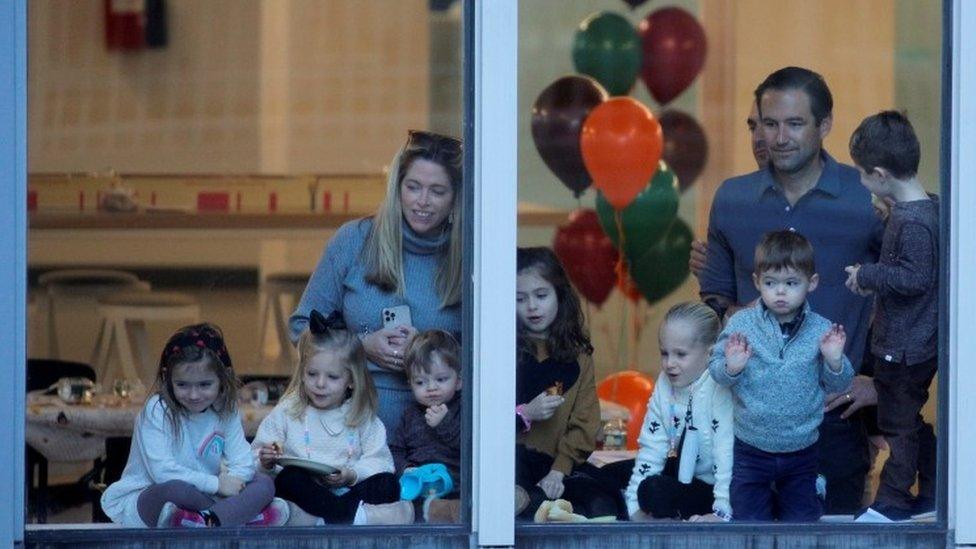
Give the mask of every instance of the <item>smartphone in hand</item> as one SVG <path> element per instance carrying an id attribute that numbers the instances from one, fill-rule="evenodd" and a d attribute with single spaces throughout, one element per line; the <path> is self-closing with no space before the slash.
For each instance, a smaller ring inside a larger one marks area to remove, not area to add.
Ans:
<path id="1" fill-rule="evenodd" d="M 410 309 L 408 305 L 400 305 L 392 307 L 382 309 L 383 323 L 384 328 L 389 328 L 401 326 L 412 326 L 412 323 Z"/>

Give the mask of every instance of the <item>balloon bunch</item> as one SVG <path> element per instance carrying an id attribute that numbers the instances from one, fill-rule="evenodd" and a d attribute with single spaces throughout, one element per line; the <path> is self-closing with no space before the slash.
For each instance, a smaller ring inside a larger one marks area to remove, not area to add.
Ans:
<path id="1" fill-rule="evenodd" d="M 593 13 L 579 24 L 571 51 L 577 74 L 559 78 L 540 93 L 532 109 L 532 135 L 538 152 L 548 167 L 577 198 L 592 185 L 597 191 L 596 210 L 581 210 L 571 213 L 568 224 L 558 228 L 553 248 L 566 267 L 570 278 L 586 299 L 600 306 L 616 285 L 635 305 L 642 297 L 652 304 L 674 291 L 685 280 L 692 232 L 677 216 L 679 193 L 690 187 L 704 168 L 708 144 L 701 126 L 689 115 L 677 110 L 664 110 L 658 117 L 639 101 L 628 96 L 639 75 L 653 98 L 661 105 L 669 103 L 693 82 L 704 64 L 706 48 L 705 34 L 696 19 L 681 8 L 669 7 L 651 12 L 636 28 L 623 16 L 609 12 Z M 625 0 L 634 9 L 643 2 Z"/>

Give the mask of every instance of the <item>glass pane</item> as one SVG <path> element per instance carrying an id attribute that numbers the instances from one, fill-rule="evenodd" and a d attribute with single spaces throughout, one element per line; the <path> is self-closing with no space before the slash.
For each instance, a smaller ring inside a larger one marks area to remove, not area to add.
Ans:
<path id="1" fill-rule="evenodd" d="M 682 519 L 691 518 L 851 522 L 868 506 L 890 519 L 934 521 L 938 274 L 938 204 L 924 193 L 940 193 L 942 4 L 907 2 L 725 2 L 557 1 L 520 3 L 519 48 L 519 152 L 520 246 L 552 249 L 562 268 L 553 265 L 546 251 L 519 249 L 519 303 L 521 336 L 517 401 L 522 405 L 516 477 L 527 504 L 520 520 L 566 521 L 568 515 Z M 863 119 L 886 109 L 907 114 L 921 148 L 920 163 L 914 164 L 909 138 L 886 137 L 887 127 L 905 127 L 898 114 L 875 120 L 863 129 L 858 163 L 869 172 L 863 187 L 848 144 Z M 769 258 L 780 239 L 794 252 L 811 243 L 813 261 L 769 259 L 753 281 L 756 248 L 766 233 L 784 230 L 762 249 Z M 579 294 L 592 354 L 573 340 L 573 300 L 563 297 L 564 276 Z M 689 273 L 692 240 L 708 241 L 702 276 Z M 908 292 L 888 284 L 900 266 L 915 274 L 919 289 Z M 917 242 L 896 245 L 906 219 L 923 220 Z M 860 297 L 844 285 L 857 265 L 863 269 L 853 278 L 873 295 Z M 744 333 L 750 353 L 730 356 L 745 347 L 727 344 L 732 333 Z M 844 324 L 845 336 L 819 341 L 832 322 Z M 756 90 L 765 80 L 761 120 L 756 121 Z M 784 471 L 769 470 L 763 459 L 789 459 Z M 922 263 L 912 263 L 902 246 L 924 251 Z M 792 295 L 776 298 L 777 287 L 806 289 Z M 818 81 L 832 94 L 832 109 L 826 105 Z M 769 284 L 769 297 L 760 301 L 760 283 Z M 552 358 L 560 346 L 579 352 Z M 563 396 L 538 396 L 549 387 Z M 890 208 L 882 198 L 907 203 Z"/>
<path id="2" fill-rule="evenodd" d="M 88 0 L 71 5 L 46 0 L 31 3 L 29 17 L 29 340 L 27 432 L 29 523 L 116 522 L 131 526 L 188 525 L 217 519 L 222 524 L 365 524 L 461 523 L 462 450 L 471 438 L 461 420 L 460 355 L 461 208 L 462 3 L 450 0 L 195 2 Z M 220 366 L 233 366 L 238 406 L 231 412 L 233 382 Z M 222 335 L 199 329 L 179 331 L 200 321 L 214 324 Z M 322 313 L 322 322 L 309 322 L 313 309 Z M 269 505 L 272 484 L 279 498 Z M 160 480 L 179 479 L 176 489 Z"/>

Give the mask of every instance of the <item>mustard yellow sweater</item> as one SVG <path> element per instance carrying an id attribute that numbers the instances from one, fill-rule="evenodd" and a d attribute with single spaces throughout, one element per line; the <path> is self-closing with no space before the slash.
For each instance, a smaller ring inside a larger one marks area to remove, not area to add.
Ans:
<path id="1" fill-rule="evenodd" d="M 552 468 L 565 474 L 570 474 L 575 466 L 584 463 L 595 448 L 596 435 L 600 420 L 600 410 L 596 392 L 593 361 L 591 355 L 581 353 L 577 359 L 579 367 L 579 376 L 573 385 L 564 388 L 563 396 L 565 400 L 552 417 L 546 420 L 532 422 L 531 430 L 517 434 L 517 443 L 523 444 L 528 448 L 544 453 L 554 458 Z M 519 368 L 544 368 L 552 363 L 548 358 L 544 344 L 539 343 L 536 356 L 537 362 L 533 364 L 519 364 Z"/>

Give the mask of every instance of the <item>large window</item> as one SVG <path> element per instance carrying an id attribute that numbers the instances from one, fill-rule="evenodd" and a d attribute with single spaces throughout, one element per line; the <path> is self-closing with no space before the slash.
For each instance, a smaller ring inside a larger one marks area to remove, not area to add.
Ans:
<path id="1" fill-rule="evenodd" d="M 847 219 L 803 219 L 804 207 L 812 207 L 822 186 L 798 201 L 784 195 L 787 215 L 768 215 L 770 205 L 736 187 L 772 182 L 775 195 L 790 166 L 778 158 L 766 168 L 768 149 L 784 159 L 799 142 L 783 134 L 775 136 L 778 115 L 773 111 L 756 120 L 754 91 L 771 73 L 787 66 L 803 67 L 822 76 L 834 98 L 829 126 L 811 141 L 823 165 L 852 165 L 847 143 L 864 117 L 889 109 L 906 113 L 922 146 L 917 178 L 925 192 L 949 197 L 943 149 L 942 5 L 909 2 L 561 2 L 555 11 L 548 2 L 521 3 L 519 37 L 519 198 L 549 216 L 538 223 L 519 224 L 519 246 L 552 246 L 581 297 L 594 350 L 593 359 L 602 430 L 586 463 L 577 462 L 575 470 L 626 490 L 635 451 L 650 452 L 636 463 L 657 475 L 665 462 L 669 439 L 680 451 L 684 421 L 668 436 L 667 406 L 654 412 L 655 400 L 669 401 L 661 395 L 683 380 L 667 376 L 685 366 L 673 357 L 677 343 L 661 331 L 665 316 L 677 303 L 698 302 L 717 292 L 734 306 L 749 305 L 759 295 L 750 279 L 754 248 L 763 232 L 779 229 L 811 232 L 820 284 L 809 300 L 815 311 L 846 324 L 848 344 L 845 350 L 859 376 L 850 387 L 827 390 L 828 410 L 818 437 L 824 521 L 850 522 L 861 509 L 874 503 L 889 454 L 873 405 L 839 416 L 853 402 L 855 408 L 874 401 L 869 320 L 873 306 L 846 289 L 843 265 L 876 261 L 880 241 L 868 242 Z M 929 396 L 921 409 L 924 452 L 910 473 L 913 495 L 920 492 L 926 503 L 905 510 L 916 522 L 936 522 L 936 451 L 931 433 L 940 430 L 938 377 L 915 382 Z M 695 239 L 709 244 L 706 271 L 699 277 L 689 273 L 689 248 Z M 861 238 L 863 259 L 839 265 L 838 250 Z M 944 323 L 922 353 L 929 359 L 939 354 L 948 337 Z M 593 496 L 566 495 L 580 514 L 592 515 Z M 866 194 L 853 170 L 845 181 L 867 212 Z M 945 295 L 933 270 L 927 287 L 936 300 Z M 707 513 L 721 490 L 701 492 Z M 775 435 L 767 448 L 794 448 Z M 696 477 L 714 485 L 716 476 L 702 470 Z M 729 466 L 708 448 L 717 470 Z M 629 417 L 621 445 L 619 416 Z M 861 307 L 860 321 L 851 322 L 851 307 Z M 847 448 L 839 441 L 848 435 L 858 440 Z M 942 211 L 940 227 L 947 227 L 949 217 Z M 753 436 L 740 430 L 726 436 Z"/>

